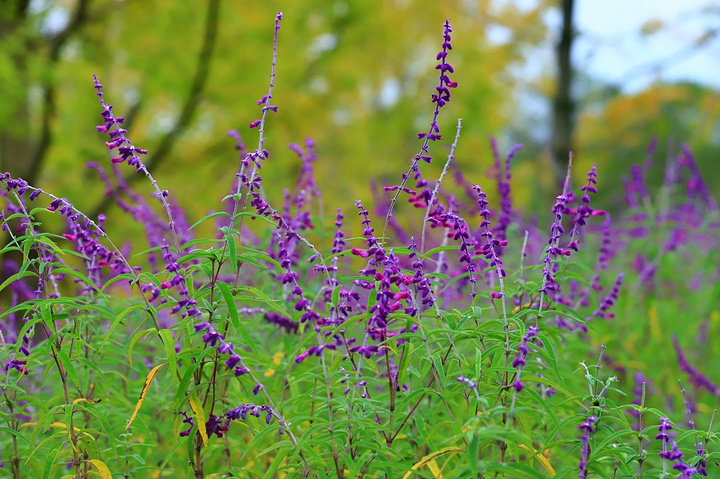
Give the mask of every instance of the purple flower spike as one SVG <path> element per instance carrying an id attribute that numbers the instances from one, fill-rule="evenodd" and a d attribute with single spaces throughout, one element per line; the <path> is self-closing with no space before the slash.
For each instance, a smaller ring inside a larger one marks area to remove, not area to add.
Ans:
<path id="1" fill-rule="evenodd" d="M 570 233 L 571 241 L 568 247 L 575 252 L 579 251 L 579 238 L 580 230 L 587 222 L 587 218 L 594 216 L 603 216 L 607 213 L 603 210 L 593 210 L 589 205 L 591 200 L 589 194 L 592 193 L 596 194 L 598 190 L 596 189 L 597 179 L 596 166 L 594 163 L 592 168 L 587 175 L 588 181 L 586 185 L 580 188 L 584 193 L 581 199 L 581 204 L 575 212 L 574 225 Z"/>
<path id="2" fill-rule="evenodd" d="M 466 270 L 469 276 L 469 280 L 473 287 L 472 295 L 473 299 L 476 295 L 474 288 L 476 280 L 473 274 L 476 268 L 475 262 L 472 258 L 470 247 L 474 245 L 475 240 L 471 238 L 466 221 L 462 218 L 452 213 L 444 213 L 440 215 L 441 222 L 449 222 L 452 226 L 453 230 L 446 235 L 456 241 L 460 239 L 460 263 L 466 263 Z M 436 219 L 431 217 L 427 220 L 434 224 L 441 223 Z"/>
<path id="3" fill-rule="evenodd" d="M 502 239 L 493 239 L 493 233 L 490 229 L 490 212 L 488 206 L 487 196 L 478 185 L 471 186 L 476 192 L 479 198 L 477 204 L 480 210 L 480 215 L 483 219 L 480 225 L 481 232 L 480 236 L 485 238 L 485 242 L 480 249 L 476 250 L 474 254 L 482 254 L 488 261 L 491 267 L 495 267 L 499 278 L 503 278 L 507 276 L 506 272 L 503 268 L 503 264 L 500 257 L 503 247 L 507 245 L 509 241 Z"/>
<path id="4" fill-rule="evenodd" d="M 699 473 L 698 469 L 682 462 L 683 453 L 678 448 L 676 443 L 668 432 L 674 428 L 670 423 L 669 418 L 661 417 L 658 429 L 658 433 L 655 438 L 662 440 L 662 450 L 658 455 L 665 461 L 676 461 L 672 467 L 677 471 L 681 472 L 681 479 L 689 478 Z"/>
<path id="5" fill-rule="evenodd" d="M 562 224 L 562 219 L 564 214 L 571 212 L 567 206 L 567 197 L 564 195 L 559 195 L 551 211 L 555 214 L 555 219 L 550 230 L 551 234 L 548 242 L 549 246 L 546 250 L 542 274 L 543 280 L 542 286 L 539 291 L 548 295 L 552 292 L 558 290 L 559 286 L 553 274 L 552 262 L 555 257 L 563 255 L 569 256 L 572 251 L 557 247 L 560 238 L 564 231 Z"/>
<path id="6" fill-rule="evenodd" d="M 520 381 L 520 376 L 523 368 L 526 364 L 529 351 L 528 343 L 532 342 L 531 340 L 537 336 L 539 329 L 535 326 L 530 326 L 523 338 L 521 343 L 518 348 L 518 354 L 512 363 L 512 367 L 517 368 L 516 380 L 512 385 L 516 392 L 520 392 L 524 388 L 524 384 Z"/>
<path id="7" fill-rule="evenodd" d="M 500 212 L 498 216 L 497 226 L 494 232 L 497 239 L 502 241 L 507 239 L 506 233 L 507 229 L 512 222 L 513 214 L 510 179 L 511 181 L 511 161 L 517 152 L 524 147 L 522 144 L 516 144 L 508 151 L 503 164 L 498 149 L 497 141 L 494 137 L 490 137 L 490 141 L 494 158 L 494 175 L 497 182 L 498 191 L 500 198 L 499 202 L 500 208 Z M 503 247 L 498 250 L 500 256 L 503 252 Z"/>
<path id="8" fill-rule="evenodd" d="M 583 479 L 587 478 L 588 472 L 587 466 L 590 453 L 590 447 L 589 442 L 590 438 L 595 431 L 595 424 L 597 420 L 595 416 L 590 416 L 584 423 L 579 426 L 579 429 L 585 433 L 581 438 L 582 442 L 582 458 L 578 465 L 579 469 L 579 479 Z"/>
<path id="9" fill-rule="evenodd" d="M 705 389 L 717 397 L 720 397 L 720 388 L 702 373 L 692 365 L 689 362 L 679 344 L 677 337 L 673 334 L 672 339 L 673 345 L 676 352 L 681 370 L 689 375 L 690 382 L 698 388 L 703 388 Z"/>

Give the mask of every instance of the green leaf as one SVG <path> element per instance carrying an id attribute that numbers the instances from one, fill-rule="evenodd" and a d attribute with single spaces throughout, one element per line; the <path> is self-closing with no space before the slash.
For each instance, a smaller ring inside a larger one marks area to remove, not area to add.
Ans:
<path id="1" fill-rule="evenodd" d="M 77 373 L 69 357 L 65 351 L 59 350 L 56 355 L 66 371 L 67 375 L 75 386 L 75 387 L 79 389 L 80 385 Z"/>
<path id="2" fill-rule="evenodd" d="M 92 280 L 80 272 L 70 268 L 62 266 L 64 267 L 58 267 L 54 269 L 54 274 L 63 274 L 79 279 L 83 283 L 91 287 L 98 293 L 102 294 L 102 290 L 92 282 Z"/>
<path id="3" fill-rule="evenodd" d="M 445 373 L 443 365 L 441 360 L 439 356 L 433 356 L 432 359 L 435 369 L 437 372 L 439 381 L 440 381 L 439 387 L 442 389 L 444 388 L 446 381 Z"/>
<path id="4" fill-rule="evenodd" d="M 237 245 L 235 241 L 235 237 L 231 234 L 227 233 L 225 237 L 228 248 L 229 257 L 232 268 L 234 274 L 238 274 L 237 273 L 239 267 L 237 259 Z"/>
<path id="5" fill-rule="evenodd" d="M 145 307 L 141 304 L 135 304 L 125 309 L 116 316 L 111 325 L 108 331 L 98 349 L 100 352 L 110 338 L 115 329 L 122 320 L 129 314 L 135 311 L 143 309 Z"/>
<path id="6" fill-rule="evenodd" d="M 232 217 L 229 213 L 222 211 L 218 212 L 216 212 L 206 216 L 196 222 L 191 226 L 190 225 L 189 230 L 193 230 L 196 227 L 204 222 L 213 218 L 220 217 Z"/>
<path id="7" fill-rule="evenodd" d="M 52 471 L 52 467 L 55 462 L 56 457 L 58 452 L 62 446 L 64 441 L 57 441 L 52 447 L 45 457 L 45 464 L 43 468 L 43 479 L 48 479 Z"/>
<path id="8" fill-rule="evenodd" d="M 254 351 L 258 350 L 245 326 L 240 321 L 236 305 L 231 292 L 229 286 L 223 282 L 218 282 L 217 285 L 225 302 L 228 312 L 230 320 L 233 326 L 245 345 L 249 347 Z"/>
<path id="9" fill-rule="evenodd" d="M 28 276 L 31 276 L 35 275 L 31 272 L 25 271 L 23 271 L 12 275 L 5 280 L 1 285 L 0 283 L 0 291 L 4 290 L 8 285 L 16 281 Z"/>
<path id="10" fill-rule="evenodd" d="M 283 440 L 275 443 L 257 454 L 255 457 L 259 457 L 268 453 L 276 449 L 283 447 L 288 447 L 292 448 L 293 447 L 293 443 L 291 441 L 287 440 Z"/>
<path id="11" fill-rule="evenodd" d="M 406 342 L 403 355 L 400 363 L 398 367 L 398 384 L 402 385 L 406 374 L 410 358 L 414 351 L 414 346 L 411 342 Z"/>
<path id="12" fill-rule="evenodd" d="M 134 348 L 136 344 L 141 338 L 145 336 L 153 333 L 156 331 L 155 328 L 149 328 L 135 333 L 132 338 L 130 344 L 128 348 L 127 355 L 129 365 L 132 366 L 132 355 Z"/>
<path id="13" fill-rule="evenodd" d="M 158 332 L 162 339 L 163 344 L 167 357 L 169 366 L 171 371 L 171 375 L 173 379 L 178 378 L 177 365 L 177 360 L 175 346 L 175 341 L 172 336 L 172 332 L 167 329 L 163 329 Z"/>
<path id="14" fill-rule="evenodd" d="M 101 292 L 105 292 L 111 286 L 117 282 L 125 280 L 130 282 L 134 280 L 134 276 L 129 273 L 123 273 L 108 280 L 101 288 Z"/>
<path id="15" fill-rule="evenodd" d="M 445 251 L 450 251 L 459 250 L 461 246 L 457 245 L 447 245 L 445 246 L 441 246 L 434 248 L 431 249 L 424 253 L 425 254 L 423 255 L 428 257 L 436 253 L 442 252 Z"/>

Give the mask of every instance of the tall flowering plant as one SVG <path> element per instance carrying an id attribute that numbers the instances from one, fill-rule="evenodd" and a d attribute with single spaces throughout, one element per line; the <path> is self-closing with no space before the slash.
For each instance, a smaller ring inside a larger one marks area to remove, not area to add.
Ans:
<path id="1" fill-rule="evenodd" d="M 488 195 L 478 179 L 467 180 L 456 170 L 459 194 L 444 179 L 459 154 L 462 121 L 458 120 L 454 140 L 445 146 L 438 117 L 455 87 L 450 22 L 442 24 L 441 47 L 435 58 L 439 81 L 430 96 L 433 115 L 427 130 L 416 134 L 421 146 L 398 185 L 386 187 L 378 218 L 368 203 L 358 200 L 327 219 L 313 165 L 323 161 L 322 148 L 311 139 L 289 148 L 299 161 L 300 179 L 285 191 L 283 205 L 273 205 L 266 196 L 261 168 L 273 167 L 265 135 L 267 123 L 282 110 L 274 103 L 281 14 L 276 14 L 269 89 L 255 102 L 260 112 L 244 131 L 230 131 L 241 157 L 223 206 L 191 225 L 172 192 L 164 190 L 142 158 L 149 152 L 132 144 L 124 118 L 116 115 L 97 76 L 93 77 L 109 161 L 91 163 L 122 212 L 143 226 L 145 244 L 117 247 L 105 214 L 92 219 L 67 200 L 5 173 L 0 174 L 1 224 L 8 241 L 0 252 L 5 279 L 0 285 L 0 358 L 4 371 L 0 396 L 0 472 L 9 477 L 408 477 L 414 474 L 433 477 L 710 477 L 718 457 L 712 416 L 705 431 L 697 430 L 692 413 L 707 411 L 708 398 L 717 399 L 717 379 L 692 350 L 681 346 L 694 338 L 666 332 L 653 305 L 645 323 L 628 313 L 637 299 L 678 275 L 663 276 L 663 267 L 692 240 L 715 241 L 716 224 L 689 216 L 716 212 L 717 207 L 688 148 L 684 148 L 667 179 L 662 208 L 655 209 L 644 182 L 650 163 L 634 168 L 627 184 L 631 221 L 595 208 L 599 169 L 591 167 L 577 205 L 570 181 L 546 207 L 551 227 L 526 221 L 512 199 L 510 163 L 522 145 L 513 145 L 502 162 L 496 140 L 492 140 L 499 199 Z M 629 264 L 618 263 L 633 248 L 632 238 L 652 232 L 638 227 L 638 208 L 656 211 L 657 232 L 666 235 L 652 256 L 642 250 Z M 665 379 L 688 374 L 692 390 L 681 389 L 689 424 L 671 417 L 676 393 Z M 402 226 L 392 218 L 402 193 L 425 214 L 417 225 Z M 149 200 L 130 188 L 120 175 L 126 164 L 148 180 L 153 190 Z M 654 348 L 640 349 L 638 338 L 670 342 L 677 357 L 658 357 Z M 449 149 L 441 176 L 435 181 L 424 170 L 443 145 Z M 606 328 L 625 327 L 629 316 L 634 324 L 605 355 Z M 64 231 L 56 234 L 44 226 L 49 215 L 61 216 Z M 699 329 L 698 347 L 712 344 L 710 322 Z M 211 238 L 198 237 L 200 224 L 217 222 Z M 688 175 L 684 196 L 673 189 L 681 175 Z M 597 365 L 587 367 L 585 358 L 600 349 Z M 257 135 L 257 147 L 246 148 L 247 135 Z M 643 371 L 634 371 L 645 357 L 653 362 Z M 623 397 L 622 387 L 633 391 L 632 399 Z"/>

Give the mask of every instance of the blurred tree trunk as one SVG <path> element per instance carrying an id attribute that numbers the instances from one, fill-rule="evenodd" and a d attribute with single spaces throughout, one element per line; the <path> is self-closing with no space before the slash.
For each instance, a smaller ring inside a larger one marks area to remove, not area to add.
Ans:
<path id="1" fill-rule="evenodd" d="M 553 106 L 553 118 L 550 149 L 555 166 L 556 184 L 563 185 L 569 154 L 573 146 L 573 133 L 575 121 L 575 112 L 576 106 L 572 96 L 573 69 L 571 62 L 571 52 L 574 39 L 573 14 L 575 0 L 560 0 L 562 19 L 561 32 L 556 49 L 557 75 L 557 84 Z"/>

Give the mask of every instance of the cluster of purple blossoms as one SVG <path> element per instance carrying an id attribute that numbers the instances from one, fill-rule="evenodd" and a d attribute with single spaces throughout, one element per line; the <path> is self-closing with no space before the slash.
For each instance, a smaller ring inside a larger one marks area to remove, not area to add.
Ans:
<path id="1" fill-rule="evenodd" d="M 592 290 L 599 291 L 603 288 L 600 283 L 599 272 L 605 270 L 607 270 L 609 262 L 613 255 L 612 244 L 612 224 L 610 215 L 607 214 L 603 223 L 602 230 L 602 241 L 599 253 L 597 269 L 591 281 Z M 584 303 L 583 306 L 587 306 Z"/>
<path id="2" fill-rule="evenodd" d="M 171 309 L 171 314 L 175 314 L 184 309 L 182 316 L 183 318 L 188 316 L 192 317 L 201 315 L 196 307 L 197 301 L 191 298 L 190 294 L 186 286 L 186 279 L 183 275 L 181 265 L 176 262 L 173 253 L 167 244 L 162 247 L 163 253 L 163 259 L 166 265 L 165 269 L 171 276 L 169 281 L 162 282 L 160 286 L 161 289 L 167 290 L 177 286 L 179 288 L 178 292 L 183 298 L 177 301 L 176 305 Z"/>
<path id="3" fill-rule="evenodd" d="M 205 424 L 207 437 L 214 435 L 221 439 L 227 431 L 232 420 L 246 420 L 248 415 L 259 418 L 261 417 L 262 413 L 266 413 L 265 422 L 269 425 L 273 416 L 273 411 L 271 407 L 266 405 L 258 405 L 247 403 L 234 408 L 219 416 L 211 414 Z M 182 437 L 187 437 L 190 433 L 195 425 L 193 418 L 185 411 L 178 411 L 177 414 L 184 417 L 182 423 L 188 425 L 187 429 L 178 433 Z M 280 434 L 285 433 L 281 428 Z"/>
<path id="4" fill-rule="evenodd" d="M 456 377 L 456 381 L 465 384 L 467 388 L 472 390 L 477 388 L 477 382 L 470 380 L 470 379 L 463 376 Z"/>
<path id="5" fill-rule="evenodd" d="M 407 314 L 415 314 L 414 307 L 404 307 L 401 300 L 407 300 L 410 296 L 410 292 L 406 290 L 397 292 L 392 291 L 393 284 L 399 286 L 403 284 L 403 277 L 398 260 L 392 251 L 383 260 L 384 272 L 375 272 L 375 280 L 379 282 L 379 286 L 375 294 L 375 302 L 368 311 L 371 315 L 369 319 L 366 331 L 372 339 L 382 341 L 388 338 L 387 328 L 390 314 L 401 309 Z M 360 351 L 359 347 L 355 346 L 350 351 Z"/>
<path id="6" fill-rule="evenodd" d="M 22 360 L 14 358 L 7 362 L 4 366 L 4 372 L 7 372 L 13 369 L 17 370 L 20 374 L 27 375 L 30 373 L 26 366 L 27 364 L 27 360 Z M 26 355 L 29 355 L 29 351 L 28 351 Z M 24 355 L 26 353 L 23 351 Z"/>
<path id="7" fill-rule="evenodd" d="M 334 224 L 336 228 L 336 231 L 334 235 L 332 248 L 331 250 L 331 254 L 337 254 L 343 251 L 343 249 L 346 244 L 343 238 L 345 236 L 342 230 L 344 216 L 339 207 L 337 210 L 336 220 Z"/>
<path id="8" fill-rule="evenodd" d="M 673 334 L 672 339 L 673 345 L 677 355 L 679 364 L 682 371 L 688 374 L 690 382 L 696 387 L 705 389 L 717 397 L 720 397 L 720 388 L 707 377 L 692 365 L 691 365 L 680 346 L 677 337 Z"/>
<path id="9" fill-rule="evenodd" d="M 579 239 L 580 229 L 585 226 L 589 217 L 599 216 L 603 216 L 607 213 L 603 210 L 594 210 L 589 205 L 591 200 L 589 194 L 592 193 L 597 194 L 597 177 L 596 166 L 594 163 L 592 168 L 587 175 L 587 184 L 581 187 L 583 194 L 581 198 L 581 204 L 576 211 L 570 210 L 570 212 L 575 214 L 573 227 L 570 233 L 571 241 L 568 248 L 573 251 L 579 251 Z"/>
<path id="10" fill-rule="evenodd" d="M 243 404 L 226 412 L 221 418 L 224 416 L 227 424 L 229 425 L 230 421 L 235 420 L 246 420 L 247 416 L 250 415 L 259 418 L 263 412 L 266 414 L 265 420 L 266 424 L 270 423 L 273 415 L 273 411 L 271 407 L 267 405 L 257 405 L 250 403 L 246 404 Z M 284 433 L 281 429 L 280 434 Z"/>
<path id="11" fill-rule="evenodd" d="M 599 306 L 588 319 L 588 321 L 593 318 L 612 319 L 615 315 L 614 313 L 608 312 L 616 302 L 619 297 L 620 288 L 624 278 L 624 273 L 619 273 L 613 286 L 613 287 L 608 295 L 602 299 Z M 586 331 L 585 324 L 583 326 Z"/>
<path id="12" fill-rule="evenodd" d="M 165 245 L 163 257 L 166 263 L 166 269 L 171 275 L 171 280 L 161 283 L 161 288 L 168 289 L 175 286 L 179 286 L 179 293 L 183 296 L 172 309 L 170 313 L 175 314 L 183 310 L 182 317 L 198 318 L 198 322 L 193 326 L 196 333 L 205 332 L 202 336 L 203 343 L 210 347 L 216 347 L 219 354 L 229 354 L 228 358 L 225 362 L 226 367 L 233 371 L 234 375 L 238 377 L 248 373 L 249 369 L 242 363 L 241 356 L 235 353 L 235 349 L 233 344 L 225 341 L 225 337 L 221 334 L 207 321 L 196 307 L 197 302 L 190 295 L 180 266 L 174 259 L 169 247 Z M 256 389 L 262 386 L 258 384 Z"/>
<path id="13" fill-rule="evenodd" d="M 432 94 L 432 102 L 436 104 L 436 111 L 432 122 L 430 131 L 426 133 L 418 133 L 418 139 L 422 139 L 426 138 L 430 141 L 434 141 L 442 139 L 437 121 L 437 117 L 440 108 L 450 101 L 450 88 L 457 88 L 457 82 L 451 81 L 447 74 L 454 73 L 454 68 L 446 61 L 449 51 L 452 50 L 451 35 L 452 29 L 448 20 L 445 21 L 444 26 L 442 49 L 435 58 L 441 62 L 434 67 L 440 71 L 439 84 L 436 88 L 436 93 Z M 419 158 L 429 162 L 430 158 Z"/>
<path id="14" fill-rule="evenodd" d="M 140 171 L 144 166 L 138 154 L 147 154 L 147 150 L 134 147 L 125 136 L 126 130 L 121 126 L 124 122 L 124 117 L 114 117 L 112 112 L 113 106 L 104 102 L 102 90 L 103 86 L 99 81 L 97 76 L 93 73 L 94 85 L 96 92 L 103 110 L 101 114 L 105 123 L 96 127 L 97 132 L 107 132 L 111 141 L 105 143 L 109 150 L 113 150 L 118 149 L 119 156 L 111 158 L 111 163 L 119 163 L 127 161 L 128 165 L 135 166 L 137 171 Z"/>
<path id="15" fill-rule="evenodd" d="M 718 211 L 718 206 L 713 194 L 706 184 L 694 158 L 693 154 L 690 148 L 686 143 L 681 145 L 682 154 L 678 159 L 678 166 L 684 166 L 689 170 L 690 175 L 686 182 L 687 195 L 690 200 L 698 198 L 702 200 L 710 211 Z"/>
<path id="16" fill-rule="evenodd" d="M 257 102 L 258 105 L 264 105 L 262 109 L 263 117 L 260 119 L 255 120 L 249 124 L 249 128 L 252 129 L 262 125 L 267 111 L 271 111 L 277 113 L 279 107 L 270 105 L 270 101 L 272 97 L 272 91 L 274 86 L 275 72 L 275 65 L 277 53 L 277 49 L 278 33 L 281 28 L 280 23 L 283 17 L 283 12 L 278 12 L 275 19 L 275 24 L 273 46 L 274 51 L 273 58 L 273 65 L 269 93 L 261 97 Z"/>
<path id="17" fill-rule="evenodd" d="M 305 143 L 305 152 L 299 144 L 291 144 L 287 147 L 296 153 L 300 159 L 302 164 L 297 181 L 296 187 L 307 190 L 310 194 L 317 198 L 322 196 L 320 189 L 315 179 L 314 174 L 313 162 L 317 160 L 318 157 L 314 150 L 314 141 L 310 138 L 306 138 Z"/>
<path id="18" fill-rule="evenodd" d="M 550 228 L 551 235 L 548 241 L 549 246 L 546 250 L 545 258 L 543 259 L 544 265 L 542 273 L 543 279 L 543 284 L 539 291 L 548 295 L 552 292 L 559 290 L 559 285 L 554 276 L 552 265 L 553 259 L 558 256 L 569 256 L 571 251 L 557 246 L 560 238 L 564 231 L 562 224 L 562 219 L 564 214 L 571 212 L 567 206 L 568 199 L 564 194 L 558 196 L 552 210 L 556 218 Z"/>
<path id="19" fill-rule="evenodd" d="M 661 417 L 658 428 L 659 432 L 655 438 L 662 440 L 662 451 L 658 454 L 663 460 L 676 461 L 672 467 L 677 471 L 681 472 L 680 479 L 686 479 L 700 473 L 696 468 L 682 462 L 683 453 L 678 449 L 677 445 L 668 432 L 674 428 L 670 423 L 669 418 Z"/>
<path id="20" fill-rule="evenodd" d="M 288 333 L 297 333 L 299 328 L 299 323 L 294 321 L 286 316 L 275 312 L 264 312 L 264 319 L 269 323 L 274 324 L 283 329 Z"/>
<path id="21" fill-rule="evenodd" d="M 423 264 L 422 260 L 418 258 L 416 249 L 417 247 L 413 237 L 409 245 L 410 252 L 408 257 L 412 262 L 411 267 L 415 270 L 415 274 L 411 278 L 409 277 L 404 278 L 403 283 L 407 285 L 414 284 L 417 292 L 421 294 L 421 302 L 423 306 L 432 307 L 437 301 L 430 280 L 424 275 L 423 268 Z M 414 312 L 410 315 L 414 316 Z"/>
<path id="22" fill-rule="evenodd" d="M 320 318 L 319 314 L 312 309 L 310 301 L 304 297 L 304 293 L 297 280 L 297 274 L 291 268 L 291 262 L 288 256 L 284 241 L 280 237 L 280 232 L 273 232 L 278 238 L 278 258 L 284 271 L 281 280 L 282 284 L 289 284 L 292 288 L 292 294 L 298 298 L 294 306 L 295 310 L 303 313 L 300 319 L 301 323 L 309 321 L 314 325 Z"/>
<path id="23" fill-rule="evenodd" d="M 337 346 L 335 345 L 337 344 L 330 343 L 326 344 L 314 345 L 309 348 L 309 349 L 302 353 L 297 356 L 294 361 L 299 364 L 303 361 L 309 356 L 315 356 L 320 357 L 325 349 L 330 350 L 336 350 Z"/>
<path id="24" fill-rule="evenodd" d="M 632 209 L 638 208 L 639 204 L 649 200 L 649 194 L 645 183 L 644 170 L 642 165 L 632 164 L 634 165 L 630 165 L 630 175 L 629 179 L 625 174 L 620 177 L 625 191 L 625 199 L 628 206 Z"/>
<path id="25" fill-rule="evenodd" d="M 416 133 L 418 138 L 424 141 L 419 153 L 415 155 L 408 173 L 403 173 L 401 185 L 385 187 L 385 191 L 395 191 L 400 190 L 412 195 L 408 200 L 417 208 L 426 208 L 432 197 L 432 192 L 428 187 L 428 182 L 423 178 L 419 168 L 420 160 L 431 164 L 432 158 L 429 153 L 429 145 L 430 141 L 442 140 L 438 119 L 440 109 L 450 101 L 451 94 L 450 89 L 457 87 L 458 83 L 449 78 L 448 73 L 454 73 L 454 69 L 447 61 L 448 52 L 452 50 L 451 35 L 452 29 L 447 19 L 444 24 L 442 49 L 435 57 L 441 62 L 436 65 L 436 69 L 440 72 L 438 85 L 436 87 L 436 92 L 432 94 L 431 99 L 435 106 L 432 120 L 428 131 Z M 416 182 L 416 188 L 421 189 L 420 193 L 405 187 L 411 173 Z M 391 207 L 397 198 L 398 192 L 394 198 Z M 391 208 L 386 216 L 391 216 Z"/>
<path id="26" fill-rule="evenodd" d="M 369 258 L 367 267 L 359 271 L 361 275 L 374 278 L 376 280 L 381 279 L 377 271 L 377 267 L 383 264 L 387 257 L 385 249 L 380 245 L 378 240 L 374 235 L 374 228 L 370 225 L 369 212 L 363 206 L 360 200 L 356 200 L 355 204 L 358 209 L 358 214 L 364 218 L 360 221 L 363 225 L 363 235 L 366 239 L 368 249 L 364 250 L 356 248 L 351 248 L 351 253 L 362 258 Z M 370 282 L 356 280 L 355 284 L 365 289 L 374 289 L 374 284 Z"/>
<path id="27" fill-rule="evenodd" d="M 352 299 L 360 299 L 359 293 L 347 289 L 337 280 L 338 262 L 338 257 L 339 253 L 343 252 L 346 243 L 344 239 L 345 235 L 342 229 L 344 216 L 338 207 L 334 224 L 336 228 L 331 251 L 332 257 L 330 264 L 327 268 L 332 275 L 325 280 L 328 287 L 323 290 L 323 301 L 331 309 L 331 320 L 339 324 L 343 320 L 340 318 L 347 318 L 352 310 L 350 303 Z M 335 305 L 332 304 L 332 291 L 340 285 L 339 298 L 339 304 Z"/>
<path id="28" fill-rule="evenodd" d="M 522 341 L 518 348 L 518 356 L 512 361 L 512 367 L 517 369 L 516 379 L 512 386 L 516 392 L 520 392 L 524 387 L 524 385 L 520 379 L 521 372 L 527 363 L 527 358 L 529 351 L 528 344 L 533 342 L 533 338 L 537 337 L 539 330 L 536 326 L 530 326 L 529 327 L 522 339 Z"/>
<path id="29" fill-rule="evenodd" d="M 0 191 L 0 196 L 7 197 L 9 192 L 15 195 L 16 201 L 8 201 L 5 207 L 8 213 L 21 215 L 18 229 L 34 234 L 31 218 L 26 215 L 26 200 L 34 201 L 42 194 L 49 196 L 52 200 L 46 210 L 59 213 L 68 223 L 68 233 L 62 234 L 63 238 L 73 243 L 76 250 L 83 255 L 82 261 L 85 263 L 88 276 L 95 284 L 102 285 L 104 267 L 112 276 L 132 272 L 120 254 L 111 250 L 100 243 L 100 238 L 105 235 L 102 225 L 106 217 L 100 214 L 97 222 L 92 222 L 64 198 L 59 198 L 40 189 L 32 187 L 23 179 L 13 179 L 8 172 L 0 175 L 0 181 L 5 187 L 5 191 Z M 18 290 L 25 299 L 56 298 L 60 296 L 56 283 L 64 275 L 55 275 L 50 267 L 42 274 L 37 275 L 37 284 L 34 291 L 22 287 L 22 282 L 12 289 L 12 301 L 17 304 Z M 36 243 L 33 247 L 44 264 L 50 264 L 59 260 L 47 245 Z M 19 350 L 25 357 L 30 355 L 30 341 L 34 327 L 23 334 Z M 5 364 L 5 370 L 15 369 L 24 374 L 28 374 L 27 363 L 15 358 Z M 7 230 L 10 226 L 4 213 L 0 212 L 2 223 L 2 230 Z M 88 294 L 94 290 L 93 286 L 83 283 L 81 293 Z M 5 267 L 10 266 L 11 262 L 5 262 Z M 22 320 L 26 322 L 30 319 L 26 317 Z M 26 199 L 25 194 L 30 193 Z M 79 279 L 74 281 L 82 283 Z M 51 284 L 51 289 L 46 288 Z"/>
<path id="30" fill-rule="evenodd" d="M 180 437 L 187 437 L 190 433 L 195 425 L 193 418 L 188 415 L 187 411 L 178 411 L 177 414 L 184 417 L 182 423 L 188 425 L 186 430 L 181 431 L 179 434 Z"/>
<path id="31" fill-rule="evenodd" d="M 480 210 L 480 216 L 483 218 L 479 227 L 481 231 L 480 236 L 484 238 L 485 242 L 479 249 L 475 251 L 475 254 L 482 254 L 492 267 L 496 268 L 497 274 L 499 278 L 505 278 L 507 274 L 503 267 L 501 256 L 502 249 L 508 244 L 508 240 L 494 238 L 493 233 L 490 229 L 490 213 L 488 206 L 487 195 L 484 193 L 479 185 L 473 185 L 472 187 L 476 192 L 478 196 L 477 204 Z M 492 291 L 492 298 L 499 298 L 505 293 Z"/>
<path id="32" fill-rule="evenodd" d="M 596 416 L 591 416 L 586 419 L 586 421 L 578 427 L 585 434 L 581 437 L 582 443 L 582 458 L 578 465 L 579 471 L 579 479 L 587 479 L 588 471 L 587 467 L 590 453 L 590 443 L 589 445 L 590 438 L 595 431 L 595 424 L 597 420 Z"/>
<path id="33" fill-rule="evenodd" d="M 453 213 L 448 212 L 440 215 L 441 224 L 436 218 L 430 218 L 427 220 L 436 225 L 450 223 L 454 231 L 447 232 L 447 236 L 455 241 L 460 240 L 460 263 L 466 263 L 466 270 L 468 273 L 470 283 L 475 284 L 477 280 L 472 273 L 476 270 L 475 263 L 472 257 L 471 247 L 475 245 L 475 241 L 469 233 L 467 224 L 465 220 Z M 472 296 L 475 299 L 476 293 L 473 287 Z"/>
<path id="34" fill-rule="evenodd" d="M 506 231 L 513 218 L 511 187 L 510 181 L 512 176 L 511 171 L 511 160 L 519 150 L 523 148 L 523 144 L 515 144 L 508 152 L 503 163 L 501 161 L 497 141 L 494 137 L 490 137 L 490 141 L 494 158 L 495 178 L 497 182 L 498 192 L 500 198 L 499 202 L 500 208 L 497 225 L 494 232 L 497 239 L 503 241 L 507 239 Z M 501 246 L 497 254 L 502 257 L 503 249 Z"/>
<path id="35" fill-rule="evenodd" d="M 697 474 L 700 476 L 708 477 L 707 467 L 707 463 L 706 452 L 704 445 L 700 442 L 696 442 L 696 451 L 697 455 L 702 459 L 696 464 Z"/>
<path id="36" fill-rule="evenodd" d="M 280 232 L 274 232 L 277 239 L 278 247 L 278 258 L 284 271 L 281 280 L 282 284 L 289 284 L 292 288 L 291 293 L 298 298 L 294 306 L 295 310 L 302 313 L 300 323 L 310 322 L 317 333 L 319 334 L 321 329 L 320 325 L 324 322 L 318 313 L 313 309 L 310 301 L 304 297 L 304 293 L 301 287 L 297 281 L 297 274 L 291 269 L 292 265 L 285 245 L 285 241 L 280 237 Z M 296 357 L 295 362 L 300 363 L 306 359 L 309 355 L 321 356 L 324 350 L 336 350 L 337 345 L 333 343 L 313 345 L 307 350 Z M 289 232 L 288 235 L 295 234 Z M 335 337 L 334 338 L 339 341 L 339 338 Z"/>

